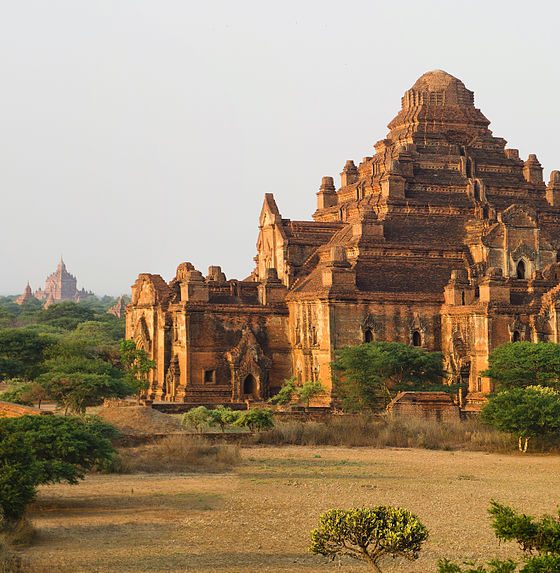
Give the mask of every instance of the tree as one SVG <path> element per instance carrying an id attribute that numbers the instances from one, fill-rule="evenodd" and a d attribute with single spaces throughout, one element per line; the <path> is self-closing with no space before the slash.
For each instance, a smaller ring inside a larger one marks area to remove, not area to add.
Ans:
<path id="1" fill-rule="evenodd" d="M 269 409 L 262 409 L 252 409 L 241 412 L 234 425 L 247 428 L 252 432 L 257 431 L 262 431 L 270 429 L 274 427 L 274 422 L 271 410 Z"/>
<path id="2" fill-rule="evenodd" d="M 292 377 L 284 381 L 278 393 L 269 399 L 269 402 L 275 405 L 284 406 L 289 405 L 294 399 L 297 393 L 296 378 Z"/>
<path id="3" fill-rule="evenodd" d="M 536 521 L 534 517 L 518 513 L 510 507 L 492 500 L 489 510 L 492 520 L 492 527 L 497 538 L 501 541 L 516 541 L 525 555 L 524 562 L 521 566 L 520 573 L 555 573 L 560 571 L 560 511 L 557 518 L 547 514 Z M 438 563 L 438 573 L 511 573 L 517 571 L 517 564 L 510 560 L 505 561 L 495 560 L 490 561 L 487 566 L 479 566 L 475 568 L 463 569 L 458 565 L 445 559 Z"/>
<path id="4" fill-rule="evenodd" d="M 138 398 L 149 389 L 149 374 L 156 366 L 155 361 L 149 359 L 148 355 L 144 349 L 138 348 L 133 340 L 122 340 L 120 344 L 120 360 L 126 374 L 126 378 L 130 385 L 136 386 L 136 391 Z"/>
<path id="5" fill-rule="evenodd" d="M 93 406 L 101 404 L 105 398 L 121 398 L 134 394 L 136 387 L 123 377 L 123 372 L 116 367 L 99 358 L 90 358 L 79 355 L 68 355 L 60 354 L 55 358 L 48 360 L 45 364 L 48 371 L 39 377 L 38 381 L 46 390 L 49 396 L 64 408 L 66 413 L 69 411 L 83 414 L 88 406 Z"/>
<path id="6" fill-rule="evenodd" d="M 439 383 L 444 373 L 442 369 L 442 355 L 438 352 L 429 352 L 417 347 L 394 342 L 376 342 L 346 347 L 337 352 L 336 359 L 332 366 L 336 381 L 335 388 L 337 397 L 345 410 L 358 411 L 366 409 L 377 411 L 383 410 L 399 390 L 432 390 L 435 384 Z"/>
<path id="7" fill-rule="evenodd" d="M 239 417 L 241 413 L 221 405 L 208 411 L 207 422 L 210 426 L 219 426 L 222 432 L 225 432 L 226 427 L 232 426 Z"/>
<path id="8" fill-rule="evenodd" d="M 42 401 L 48 398 L 48 393 L 45 387 L 40 384 L 33 382 L 23 382 L 19 380 L 11 381 L 10 380 L 8 390 L 0 394 L 0 400 L 24 405 L 32 405 L 37 403 L 40 409 Z"/>
<path id="9" fill-rule="evenodd" d="M 538 436 L 544 436 L 554 434 L 560 434 L 560 392 L 553 389 L 540 386 L 533 386 L 524 388 L 513 388 L 509 390 L 505 390 L 489 398 L 481 413 L 481 420 L 499 430 L 514 434 L 518 437 L 518 449 L 526 453 L 529 440 Z"/>
<path id="10" fill-rule="evenodd" d="M 307 381 L 297 390 L 297 394 L 298 400 L 305 403 L 306 408 L 309 408 L 310 403 L 313 399 L 326 394 L 326 388 L 318 381 Z"/>
<path id="11" fill-rule="evenodd" d="M 18 328 L 13 328 L 0 331 L 0 379 L 18 378 L 33 379 L 41 372 L 42 363 L 49 348 L 53 346 L 55 342 L 53 337 L 42 335 L 26 329 Z"/>
<path id="12" fill-rule="evenodd" d="M 492 351 L 489 357 L 489 368 L 482 374 L 492 378 L 496 385 L 498 390 L 539 385 L 560 388 L 560 345 L 548 342 L 533 343 L 529 342 L 517 342 L 503 344 Z"/>
<path id="13" fill-rule="evenodd" d="M 35 497 L 37 485 L 63 482 L 74 484 L 85 477 L 85 473 L 97 465 L 109 462 L 113 459 L 114 451 L 111 441 L 116 435 L 116 430 L 97 418 L 81 419 L 70 417 L 46 416 L 22 416 L 24 417 L 0 419 L 0 517 L 9 523 L 22 517 L 26 505 Z"/>
<path id="14" fill-rule="evenodd" d="M 66 301 L 51 305 L 47 309 L 43 309 L 37 318 L 37 322 L 48 324 L 66 330 L 73 330 L 81 323 L 87 321 L 95 320 L 95 312 L 85 304 Z"/>
<path id="15" fill-rule="evenodd" d="M 396 557 L 398 556 L 413 560 L 417 558 L 423 543 L 428 538 L 428 531 L 418 518 L 406 509 L 385 506 L 369 507 L 346 510 L 331 509 L 320 516 L 318 528 L 312 530 L 310 552 L 334 559 L 337 556 L 347 556 L 367 563 L 372 571 L 381 573 L 380 561 L 387 556 Z"/>
<path id="16" fill-rule="evenodd" d="M 183 415 L 181 425 L 186 428 L 195 430 L 201 432 L 210 425 L 211 419 L 210 410 L 204 406 L 198 406 L 200 407 L 193 408 L 189 410 Z"/>

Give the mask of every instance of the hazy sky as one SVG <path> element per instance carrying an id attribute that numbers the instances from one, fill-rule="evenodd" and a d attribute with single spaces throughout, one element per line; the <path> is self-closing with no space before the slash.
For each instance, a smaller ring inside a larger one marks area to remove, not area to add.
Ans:
<path id="1" fill-rule="evenodd" d="M 463 80 L 475 94 L 476 104 L 492 122 L 491 129 L 524 156 L 535 152 L 545 167 L 545 177 L 560 164 L 559 4 L 554 1 L 381 1 L 107 0 L 0 0 L 0 188 L 2 192 L 0 234 L 0 294 L 20 293 L 28 278 L 35 289 L 55 267 L 61 254 L 81 285 L 99 294 L 127 292 L 139 272 L 153 272 L 170 280 L 179 262 L 190 261 L 205 273 L 209 265 L 221 265 L 229 277 L 245 278 L 252 269 L 263 193 L 273 192 L 284 218 L 311 218 L 322 175 L 338 176 L 346 159 L 372 155 L 372 145 L 387 134 L 386 125 L 399 110 L 401 96 L 423 72 L 440 67 Z"/>

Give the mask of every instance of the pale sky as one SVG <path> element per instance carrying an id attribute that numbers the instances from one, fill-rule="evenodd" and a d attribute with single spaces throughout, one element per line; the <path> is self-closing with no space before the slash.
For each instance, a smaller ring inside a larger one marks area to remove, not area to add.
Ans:
<path id="1" fill-rule="evenodd" d="M 284 218 L 309 219 L 314 209 L 322 175 L 338 176 L 347 158 L 359 162 L 387 132 L 386 125 L 399 110 L 401 96 L 425 70 L 443 69 L 463 80 L 475 94 L 475 103 L 491 121 L 491 129 L 524 157 L 535 152 L 546 170 L 560 169 L 559 5 L 556 1 L 469 0 L 331 1 L 203 0 L 0 0 L 0 179 L 2 219 L 0 226 L 0 294 L 21 293 L 28 279 L 36 289 L 55 268 L 61 254 L 80 285 L 101 295 L 126 293 L 140 272 L 159 273 L 168 281 L 181 261 L 190 261 L 205 274 L 209 265 L 221 265 L 228 278 L 244 278 L 252 271 L 263 194 L 273 192 Z"/>

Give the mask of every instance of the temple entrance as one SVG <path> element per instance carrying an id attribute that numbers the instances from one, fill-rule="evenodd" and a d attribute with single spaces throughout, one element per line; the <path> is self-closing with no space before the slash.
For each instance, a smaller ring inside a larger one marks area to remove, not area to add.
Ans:
<path id="1" fill-rule="evenodd" d="M 243 389 L 242 387 L 243 394 L 244 399 L 258 399 L 257 384 L 256 380 L 252 374 L 248 374 L 245 378 L 243 382 Z"/>
<path id="2" fill-rule="evenodd" d="M 516 270 L 517 278 L 520 279 L 525 279 L 526 271 L 526 269 L 525 264 L 523 260 L 520 260 L 517 264 Z"/>
<path id="3" fill-rule="evenodd" d="M 512 335 L 512 342 L 517 342 L 521 341 L 521 335 L 519 331 L 517 330 L 515 330 Z"/>
<path id="4" fill-rule="evenodd" d="M 422 344 L 421 336 L 420 332 L 416 331 L 414 331 L 412 335 L 412 342 L 413 346 L 421 346 Z"/>
<path id="5" fill-rule="evenodd" d="M 367 343 L 371 343 L 373 340 L 373 334 L 371 330 L 369 329 L 367 329 L 364 334 L 364 341 Z"/>

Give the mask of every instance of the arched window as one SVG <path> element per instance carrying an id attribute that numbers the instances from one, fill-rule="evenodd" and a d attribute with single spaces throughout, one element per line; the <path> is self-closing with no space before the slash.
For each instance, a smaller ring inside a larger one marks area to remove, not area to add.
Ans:
<path id="1" fill-rule="evenodd" d="M 465 291 L 462 291 L 461 294 L 461 303 L 464 307 L 465 303 Z"/>
<path id="2" fill-rule="evenodd" d="M 467 178 L 471 178 L 473 177 L 472 160 L 469 158 L 467 158 L 466 163 L 466 176 Z"/>
<path id="3" fill-rule="evenodd" d="M 413 346 L 421 346 L 422 341 L 421 339 L 421 335 L 419 331 L 414 331 L 412 334 L 412 342 Z"/>
<path id="4" fill-rule="evenodd" d="M 483 219 L 488 219 L 489 217 L 489 208 L 486 204 L 483 208 Z"/>
<path id="5" fill-rule="evenodd" d="M 364 341 L 367 343 L 369 343 L 373 341 L 373 333 L 371 329 L 367 329 L 364 333 Z"/>
<path id="6" fill-rule="evenodd" d="M 525 279 L 526 277 L 526 268 L 525 264 L 523 260 L 520 260 L 517 264 L 516 270 L 516 274 L 518 279 Z"/>
<path id="7" fill-rule="evenodd" d="M 517 330 L 515 330 L 512 334 L 512 342 L 517 342 L 521 341 L 521 335 L 519 331 Z"/>
<path id="8" fill-rule="evenodd" d="M 474 295 L 477 300 L 480 296 L 480 290 L 479 286 L 476 286 L 474 291 Z"/>

